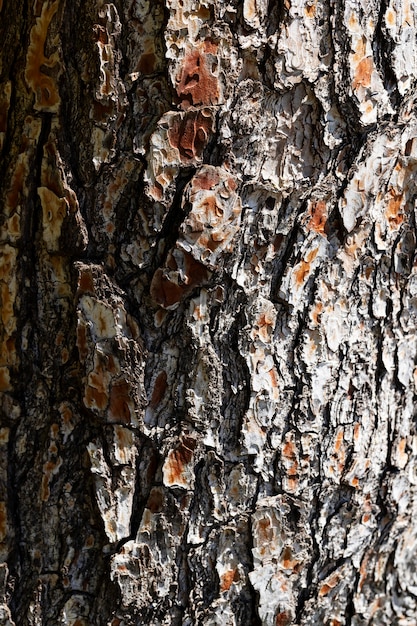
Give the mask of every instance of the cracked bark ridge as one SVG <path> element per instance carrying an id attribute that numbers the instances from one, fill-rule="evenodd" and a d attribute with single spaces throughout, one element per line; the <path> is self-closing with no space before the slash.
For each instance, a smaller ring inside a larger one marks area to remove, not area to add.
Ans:
<path id="1" fill-rule="evenodd" d="M 292 0 L 276 3 L 259 0 L 115 0 L 0 2 L 3 48 L 0 65 L 0 191 L 2 211 L 0 249 L 0 622 L 10 626 L 264 625 L 413 626 L 416 620 L 417 474 L 416 394 L 417 310 L 416 231 L 417 120 L 416 115 L 416 7 L 411 0 L 368 1 Z"/>

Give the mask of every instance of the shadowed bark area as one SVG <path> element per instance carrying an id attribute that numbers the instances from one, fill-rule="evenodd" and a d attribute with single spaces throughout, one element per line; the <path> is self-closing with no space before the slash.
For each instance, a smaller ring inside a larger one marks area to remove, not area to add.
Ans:
<path id="1" fill-rule="evenodd" d="M 416 177 L 417 173 L 416 8 L 411 0 L 283 0 L 130 0 L 107 3 L 103 0 L 0 0 L 0 194 L 1 200 L 0 287 L 0 621 L 7 626 L 249 626 L 414 626 L 417 612 L 417 508 L 416 357 L 417 348 Z"/>

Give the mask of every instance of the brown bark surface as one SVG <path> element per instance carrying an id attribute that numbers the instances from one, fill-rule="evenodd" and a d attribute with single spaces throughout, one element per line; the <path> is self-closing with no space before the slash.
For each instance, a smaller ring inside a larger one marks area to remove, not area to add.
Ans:
<path id="1" fill-rule="evenodd" d="M 0 0 L 0 196 L 1 200 L 0 315 L 0 623 L 12 626 L 287 626 L 414 626 L 417 621 L 417 438 L 416 425 L 417 277 L 415 220 L 417 160 L 417 8 L 413 0 L 213 0 Z"/>

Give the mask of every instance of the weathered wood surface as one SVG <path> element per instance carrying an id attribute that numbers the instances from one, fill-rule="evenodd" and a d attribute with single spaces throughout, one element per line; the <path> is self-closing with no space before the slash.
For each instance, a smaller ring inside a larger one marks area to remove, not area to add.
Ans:
<path id="1" fill-rule="evenodd" d="M 417 453 L 416 414 L 417 288 L 415 218 L 417 161 L 416 4 L 410 0 L 115 0 L 114 4 L 98 0 L 0 0 L 1 39 L 0 120 L 2 229 L 0 271 L 1 320 L 0 539 L 0 622 L 8 626 L 255 625 L 415 625 L 417 617 Z"/>

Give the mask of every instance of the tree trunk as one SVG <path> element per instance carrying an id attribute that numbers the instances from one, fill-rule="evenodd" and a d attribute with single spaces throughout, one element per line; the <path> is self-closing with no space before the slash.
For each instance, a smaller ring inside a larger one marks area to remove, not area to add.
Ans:
<path id="1" fill-rule="evenodd" d="M 1 40 L 0 120 L 2 225 L 0 275 L 1 290 L 0 619 L 4 625 L 155 626 L 415 625 L 417 612 L 417 442 L 415 407 L 417 388 L 417 278 L 415 221 L 417 161 L 416 6 L 411 0 L 120 0 L 0 0 Z"/>

